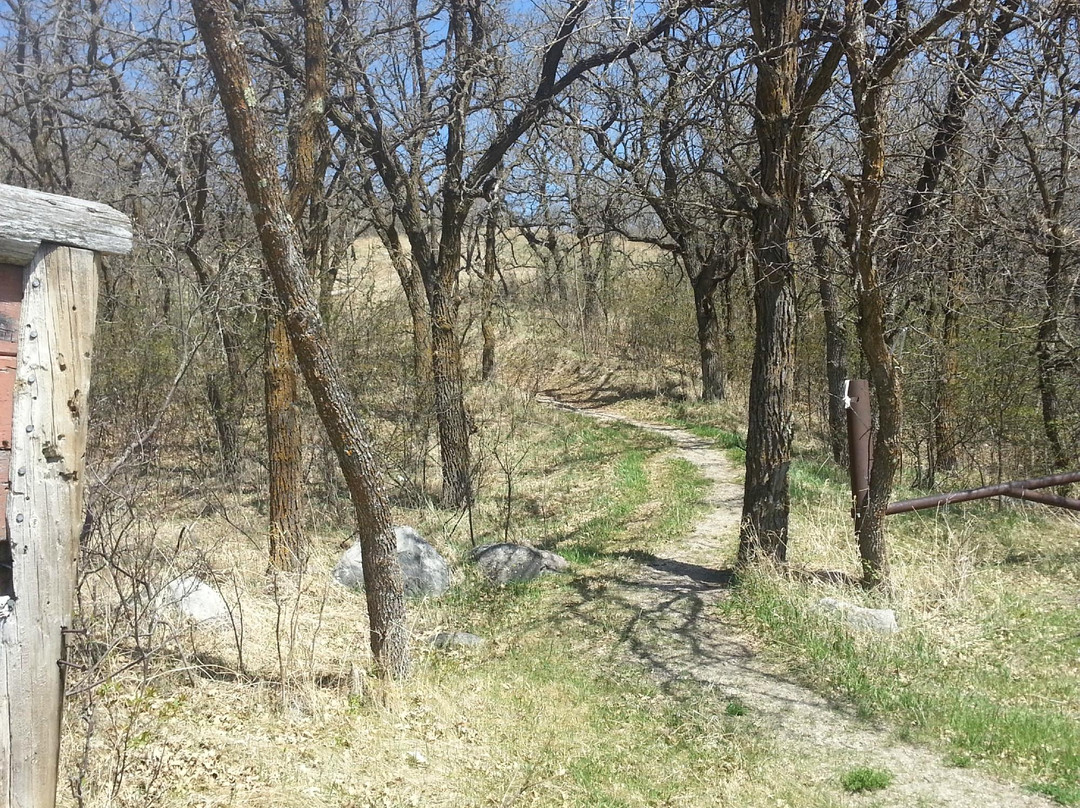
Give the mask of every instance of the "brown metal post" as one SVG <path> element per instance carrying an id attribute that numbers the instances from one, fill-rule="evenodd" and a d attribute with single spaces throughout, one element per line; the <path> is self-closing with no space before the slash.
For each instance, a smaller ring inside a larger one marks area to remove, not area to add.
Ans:
<path id="1" fill-rule="evenodd" d="M 845 383 L 844 401 L 847 418 L 849 454 L 849 469 L 852 497 L 852 515 L 858 532 L 861 516 L 868 502 L 870 477 L 872 465 L 872 415 L 869 382 L 861 379 L 847 379 Z"/>

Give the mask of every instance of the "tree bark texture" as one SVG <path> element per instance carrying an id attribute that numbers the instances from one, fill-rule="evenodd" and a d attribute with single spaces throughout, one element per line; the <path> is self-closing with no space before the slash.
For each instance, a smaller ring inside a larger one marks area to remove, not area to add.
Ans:
<path id="1" fill-rule="evenodd" d="M 905 36 L 896 37 L 881 54 L 867 42 L 867 10 L 862 0 L 845 0 L 843 39 L 854 111 L 859 130 L 860 174 L 852 186 L 850 219 L 847 235 L 852 267 L 858 282 L 858 332 L 863 353 L 868 365 L 878 411 L 878 429 L 875 441 L 868 505 L 857 524 L 864 586 L 889 587 L 889 560 L 884 529 L 885 511 L 900 469 L 902 457 L 901 432 L 903 413 L 900 366 L 886 338 L 886 297 L 875 254 L 880 221 L 879 209 L 885 176 L 887 126 L 883 116 L 894 74 L 918 46 L 957 16 L 966 12 L 971 0 L 956 0 L 941 8 Z M 947 154 L 953 133 L 945 132 L 941 151 L 927 158 L 934 172 L 940 172 L 942 154 Z M 937 180 L 916 191 L 919 205 Z"/>
<path id="2" fill-rule="evenodd" d="M 193 0 L 192 5 L 227 118 L 234 149 L 270 275 L 282 309 L 285 325 L 307 385 L 339 461 L 353 502 L 361 544 L 372 653 L 380 675 L 398 678 L 407 676 L 409 668 L 404 594 L 387 499 L 371 443 L 353 407 L 318 306 L 318 292 L 304 262 L 300 238 L 288 211 L 278 176 L 276 156 L 257 106 L 257 96 L 227 0 Z"/>
<path id="3" fill-rule="evenodd" d="M 799 49 L 798 44 L 803 12 L 800 0 L 750 0 L 750 19 L 757 51 L 756 110 L 755 132 L 759 149 L 758 181 L 759 197 L 753 216 L 753 236 L 755 252 L 755 351 L 751 374 L 747 442 L 747 460 L 739 551 L 740 562 L 766 558 L 780 563 L 786 559 L 789 509 L 788 474 L 791 453 L 795 307 L 794 268 L 789 242 L 793 211 L 798 195 L 799 132 L 793 124 Z"/>
<path id="4" fill-rule="evenodd" d="M 238 386 L 231 376 L 223 379 L 219 373 L 209 372 L 206 378 L 206 395 L 218 441 L 221 462 L 220 471 L 224 479 L 234 479 L 239 472 L 241 465 L 241 446 Z"/>
<path id="5" fill-rule="evenodd" d="M 1066 305 L 1064 276 L 1065 244 L 1061 225 L 1055 221 L 1051 226 L 1050 243 L 1047 249 L 1047 261 L 1045 273 L 1045 302 L 1036 342 L 1037 373 L 1043 426 L 1055 471 L 1071 469 L 1072 453 L 1061 427 L 1060 397 L 1059 392 L 1061 375 L 1068 361 L 1062 355 L 1062 337 L 1059 322 Z"/>
<path id="6" fill-rule="evenodd" d="M 754 358 L 751 372 L 750 403 L 746 450 L 746 472 L 739 551 L 739 562 L 766 560 L 782 563 L 787 560 L 788 520 L 790 506 L 788 483 L 793 425 L 792 406 L 794 363 L 795 288 L 793 275 L 783 271 L 770 282 L 760 279 L 755 287 L 754 301 L 757 320 Z"/>
<path id="7" fill-rule="evenodd" d="M 417 398 L 418 405 L 429 406 L 433 376 L 432 357 L 432 328 L 421 274 L 413 261 L 401 251 L 398 243 L 399 252 L 390 254 L 403 288 L 410 317 L 413 341 L 413 372 L 418 391 Z"/>
<path id="8" fill-rule="evenodd" d="M 890 563 L 884 527 L 885 515 L 902 462 L 901 430 L 903 419 L 903 401 L 899 369 L 885 335 L 885 304 L 872 254 L 859 254 L 855 257 L 862 285 L 858 293 L 859 320 L 858 331 L 863 352 L 869 368 L 877 410 L 877 431 L 875 436 L 868 505 L 856 525 L 864 585 L 871 587 L 889 587 Z"/>
<path id="9" fill-rule="evenodd" d="M 836 275 L 832 250 L 834 249 L 824 223 L 820 219 L 811 199 L 804 198 L 803 204 L 804 218 L 809 229 L 817 274 L 819 298 L 821 303 L 824 327 L 826 386 L 829 446 L 834 461 L 838 466 L 846 468 L 848 462 L 847 421 L 843 397 L 845 381 L 848 377 L 847 355 L 848 349 L 848 334 L 835 280 Z"/>
<path id="10" fill-rule="evenodd" d="M 697 277 L 699 282 L 693 283 L 697 332 L 702 380 L 702 402 L 722 402 L 726 396 L 726 374 L 723 360 L 721 328 L 715 300 L 717 284 L 714 279 L 715 273 L 703 270 Z"/>
<path id="11" fill-rule="evenodd" d="M 267 434 L 269 485 L 269 553 L 271 566 L 281 570 L 303 571 L 308 555 L 308 540 L 302 529 L 303 444 L 299 410 L 296 358 L 276 301 L 269 301 L 266 319 L 265 417 Z M 325 308 L 327 286 L 323 264 L 329 249 L 329 235 L 323 181 L 327 166 L 328 134 L 325 118 L 326 86 L 325 0 L 304 0 L 304 94 L 298 123 L 290 142 L 289 161 L 290 165 L 288 211 L 301 237 L 307 272 L 318 281 L 320 308 Z"/>
<path id="12" fill-rule="evenodd" d="M 488 381 L 494 378 L 495 370 L 495 332 L 494 321 L 495 279 L 497 267 L 496 242 L 497 206 L 492 205 L 488 212 L 485 225 L 484 254 L 481 291 L 480 296 L 482 344 L 481 365 L 481 381 Z"/>
<path id="13" fill-rule="evenodd" d="M 867 44 L 865 11 L 861 0 L 847 0 L 845 12 L 849 72 L 853 102 L 860 133 L 861 158 L 860 175 L 853 200 L 847 236 L 851 262 L 857 281 L 858 333 L 863 354 L 868 366 L 878 413 L 878 429 L 875 437 L 868 504 L 860 513 L 856 526 L 864 584 L 872 587 L 889 585 L 889 562 L 884 530 L 885 511 L 901 461 L 900 429 L 902 421 L 902 401 L 898 369 L 886 336 L 886 306 L 875 254 L 875 229 L 885 167 L 885 133 L 881 110 L 887 88 L 871 70 L 871 61 Z"/>
<path id="14" fill-rule="evenodd" d="M 308 545 L 301 524 L 302 436 L 299 414 L 295 357 L 284 322 L 277 310 L 276 301 L 267 301 L 266 330 L 265 403 L 269 477 L 269 563 L 278 570 L 302 571 L 307 561 Z"/>
<path id="15" fill-rule="evenodd" d="M 456 332 L 456 302 L 442 283 L 436 283 L 430 290 L 432 341 L 433 392 L 436 417 L 439 427 L 440 453 L 443 478 L 443 503 L 457 508 L 466 505 L 471 497 L 471 472 L 470 468 L 469 423 L 464 404 L 464 383 L 459 341 Z"/>

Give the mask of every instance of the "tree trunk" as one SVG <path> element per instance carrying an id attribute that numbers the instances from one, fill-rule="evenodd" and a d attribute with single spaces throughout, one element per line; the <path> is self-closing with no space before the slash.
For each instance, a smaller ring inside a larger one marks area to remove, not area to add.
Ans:
<path id="1" fill-rule="evenodd" d="M 803 203 L 804 218 L 811 232 L 811 242 L 817 271 L 819 297 L 821 302 L 824 324 L 826 384 L 830 451 L 836 465 L 846 468 L 848 460 L 847 423 L 844 400 L 844 384 L 848 376 L 847 358 L 848 336 L 835 282 L 834 264 L 830 252 L 833 247 L 823 224 L 818 217 L 811 200 L 804 198 Z"/>
<path id="2" fill-rule="evenodd" d="M 734 356 L 737 349 L 737 337 L 734 325 L 734 307 L 732 297 L 732 287 L 735 273 L 724 279 L 721 285 L 724 342 L 729 356 Z"/>
<path id="3" fill-rule="evenodd" d="M 307 561 L 308 547 L 300 522 L 302 466 L 302 436 L 299 416 L 294 353 L 283 321 L 277 311 L 277 300 L 267 301 L 266 328 L 265 407 L 267 426 L 269 481 L 269 563 L 278 570 L 302 571 Z"/>
<path id="4" fill-rule="evenodd" d="M 481 381 L 490 381 L 495 375 L 495 331 L 493 319 L 495 292 L 495 279 L 497 267 L 496 244 L 496 228 L 497 206 L 493 204 L 489 207 L 485 230 L 485 242 L 481 292 L 480 296 L 482 344 L 481 369 Z"/>
<path id="5" fill-rule="evenodd" d="M 592 246 L 588 228 L 581 228 L 578 232 L 578 237 L 581 261 L 583 292 L 584 297 L 583 306 L 583 323 L 586 334 L 593 335 L 597 328 L 602 310 L 600 296 L 600 269 L 599 262 L 594 260 L 592 253 Z"/>
<path id="6" fill-rule="evenodd" d="M 413 259 L 403 252 L 395 230 L 391 230 L 393 237 L 389 242 L 385 239 L 391 259 L 403 288 L 410 317 L 413 347 L 413 375 L 417 386 L 416 405 L 418 412 L 430 406 L 433 368 L 432 327 L 422 275 Z"/>
<path id="7" fill-rule="evenodd" d="M 270 565 L 281 570 L 302 571 L 307 561 L 308 541 L 301 527 L 302 473 L 302 437 L 298 410 L 296 358 L 275 302 L 268 301 L 266 319 L 265 416 L 267 433 L 269 490 L 268 495 Z M 325 312 L 333 280 L 326 280 L 329 246 L 328 218 L 323 182 L 327 165 L 329 136 L 324 115 L 326 88 L 325 0 L 304 0 L 304 93 L 299 123 L 289 149 L 290 166 L 288 210 L 301 238 L 307 272 L 317 283 L 320 312 Z"/>
<path id="8" fill-rule="evenodd" d="M 434 406 L 439 432 L 443 485 L 442 502 L 449 507 L 464 506 L 471 501 L 470 436 L 469 422 L 464 403 L 464 376 L 456 327 L 457 315 L 456 287 L 460 266 L 464 222 L 461 217 L 444 214 L 439 256 L 432 267 L 421 267 L 430 309 Z"/>
<path id="9" fill-rule="evenodd" d="M 442 500 L 447 506 L 458 507 L 467 504 L 471 496 L 471 480 L 468 418 L 465 409 L 462 365 L 459 344 L 455 330 L 456 306 L 442 286 L 437 284 L 431 302 L 432 312 L 433 388 L 435 410 L 438 423 L 443 480 Z"/>
<path id="10" fill-rule="evenodd" d="M 221 462 L 221 474 L 226 479 L 234 479 L 240 472 L 242 451 L 241 424 L 246 394 L 246 385 L 243 372 L 241 342 L 239 336 L 224 323 L 220 313 L 216 313 L 217 329 L 221 340 L 225 361 L 224 369 L 208 372 L 206 383 L 207 398 L 218 439 Z"/>
<path id="11" fill-rule="evenodd" d="M 380 676 L 405 677 L 409 669 L 404 594 L 388 502 L 369 438 L 353 407 L 338 363 L 332 351 L 318 304 L 318 292 L 304 262 L 299 234 L 288 212 L 279 179 L 277 158 L 256 105 L 255 91 L 227 0 L 193 0 L 192 5 L 228 121 L 232 142 L 268 269 L 284 315 L 285 325 L 311 395 L 335 451 L 352 498 L 361 545 L 372 652 Z"/>
<path id="12" fill-rule="evenodd" d="M 959 272 L 955 264 L 954 255 L 950 255 L 945 302 L 942 318 L 942 326 L 934 411 L 933 450 L 934 471 L 951 471 L 957 467 L 957 449 L 959 442 L 957 438 L 956 387 L 959 364 L 958 360 L 959 340 Z"/>
<path id="13" fill-rule="evenodd" d="M 759 150 L 758 181 L 761 197 L 752 215 L 755 253 L 755 353 L 751 372 L 746 470 L 739 557 L 743 562 L 766 558 L 780 563 L 786 560 L 789 509 L 788 478 L 791 450 L 795 307 L 794 268 L 789 243 L 793 212 L 798 196 L 799 131 L 793 125 L 802 9 L 798 0 L 750 0 L 750 20 L 759 57 L 755 93 L 755 129 Z"/>
<path id="14" fill-rule="evenodd" d="M 1055 222 L 1051 227 L 1052 242 L 1047 252 L 1047 266 L 1045 276 L 1045 290 L 1046 298 L 1036 342 L 1037 369 L 1043 425 L 1051 455 L 1054 470 L 1068 470 L 1071 466 L 1072 457 L 1061 429 L 1060 419 L 1059 386 L 1063 360 L 1061 353 L 1060 314 L 1064 307 L 1063 273 L 1065 248 L 1060 225 Z"/>
<path id="15" fill-rule="evenodd" d="M 788 534 L 789 499 L 788 482 L 793 424 L 791 400 L 794 350 L 795 300 L 794 279 L 789 271 L 775 271 L 772 276 L 759 277 L 755 287 L 754 301 L 757 320 L 754 357 L 751 375 L 743 508 L 739 550 L 740 563 L 766 559 L 781 563 L 786 561 Z"/>
<path id="16" fill-rule="evenodd" d="M 433 359 L 431 319 L 428 312 L 422 277 L 418 269 L 407 256 L 403 256 L 403 273 L 401 278 L 406 294 L 406 300 L 409 311 L 413 341 L 413 369 L 415 380 L 419 390 L 418 402 L 430 403 L 430 391 L 433 375 Z"/>
<path id="17" fill-rule="evenodd" d="M 206 395 L 218 440 L 221 464 L 220 471 L 223 478 L 231 480 L 236 478 L 241 466 L 241 451 L 240 426 L 233 394 L 222 390 L 233 387 L 227 379 L 223 384 L 218 374 L 211 372 L 206 376 Z"/>
<path id="18" fill-rule="evenodd" d="M 877 432 L 875 438 L 868 504 L 856 526 L 864 585 L 869 588 L 888 587 L 890 578 L 889 554 L 884 529 L 885 515 L 902 461 L 901 429 L 903 417 L 903 404 L 899 371 L 885 336 L 885 305 L 870 254 L 857 255 L 863 284 L 859 292 L 859 315 L 858 330 L 863 352 L 869 368 L 877 407 Z M 867 284 L 865 279 L 874 279 L 875 283 Z"/>
<path id="19" fill-rule="evenodd" d="M 884 529 L 885 512 L 902 462 L 901 428 L 903 417 L 903 404 L 898 364 L 886 337 L 886 307 L 882 283 L 875 258 L 875 233 L 885 165 L 885 128 L 881 110 L 887 88 L 865 71 L 870 59 L 864 36 L 866 25 L 859 0 L 848 0 L 848 10 L 854 12 L 855 28 L 862 36 L 850 49 L 849 61 L 856 112 L 860 128 L 862 151 L 861 181 L 852 214 L 854 233 L 850 241 L 852 266 L 858 282 L 857 296 L 859 315 L 857 327 L 863 354 L 868 366 L 877 405 L 878 430 L 875 439 L 868 503 L 856 525 L 864 587 L 888 589 L 890 573 L 888 551 Z"/>
<path id="20" fill-rule="evenodd" d="M 726 377 L 722 354 L 721 328 L 716 307 L 716 284 L 713 279 L 713 273 L 703 269 L 698 276 L 699 281 L 692 284 L 693 287 L 702 379 L 702 402 L 722 402 L 726 396 Z"/>

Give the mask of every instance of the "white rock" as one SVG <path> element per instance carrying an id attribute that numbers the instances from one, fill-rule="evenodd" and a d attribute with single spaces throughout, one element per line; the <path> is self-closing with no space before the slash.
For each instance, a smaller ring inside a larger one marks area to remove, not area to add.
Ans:
<path id="1" fill-rule="evenodd" d="M 467 632 L 439 632 L 429 639 L 429 644 L 436 649 L 457 649 L 476 648 L 485 644 L 486 640 L 480 636 Z"/>
<path id="2" fill-rule="evenodd" d="M 852 628 L 863 631 L 868 631 L 883 634 L 893 634 L 898 632 L 899 628 L 894 610 L 890 609 L 871 609 L 846 602 L 835 598 L 827 597 L 818 601 L 816 605 L 818 611 L 830 613 L 838 613 L 843 621 Z"/>
<path id="3" fill-rule="evenodd" d="M 173 616 L 177 615 L 186 620 L 198 624 L 229 620 L 229 610 L 224 600 L 218 592 L 195 576 L 183 576 L 168 583 L 158 592 L 153 601 L 154 612 L 160 615 L 169 614 Z"/>
<path id="4" fill-rule="evenodd" d="M 410 597 L 439 597 L 447 591 L 452 583 L 449 565 L 439 552 L 412 528 L 407 526 L 398 526 L 394 528 L 398 558 L 401 565 L 405 594 Z M 345 551 L 332 571 L 332 577 L 343 586 L 359 590 L 364 586 L 361 546 L 358 541 Z"/>
<path id="5" fill-rule="evenodd" d="M 418 766 L 428 766 L 428 761 L 426 757 L 421 751 L 413 750 L 406 755 L 406 759 L 412 764 Z"/>

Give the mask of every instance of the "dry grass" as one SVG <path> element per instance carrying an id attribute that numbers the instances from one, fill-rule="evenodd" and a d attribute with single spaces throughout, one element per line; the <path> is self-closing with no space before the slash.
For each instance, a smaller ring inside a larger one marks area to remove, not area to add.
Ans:
<path id="1" fill-rule="evenodd" d="M 617 661 L 615 623 L 567 619 L 580 577 L 627 564 L 606 553 L 650 546 L 656 536 L 687 524 L 698 489 L 681 481 L 687 469 L 656 458 L 662 443 L 624 428 L 594 425 L 527 402 L 512 390 L 487 389 L 474 401 L 502 431 L 498 451 L 526 459 L 512 473 L 510 538 L 554 547 L 577 561 L 573 578 L 495 590 L 462 568 L 453 595 L 411 608 L 416 676 L 399 686 L 369 680 L 364 598 L 328 582 L 343 531 L 314 535 L 315 551 L 305 576 L 267 579 L 257 494 L 203 493 L 198 502 L 167 476 L 146 490 L 135 521 L 103 517 L 90 549 L 115 538 L 111 563 L 86 576 L 82 590 L 87 639 L 74 650 L 91 669 L 71 678 L 63 748 L 61 804 L 86 806 L 677 805 L 767 804 L 779 790 L 754 774 L 771 770 L 767 746 L 725 712 L 726 700 L 697 688 L 673 693 Z M 453 561 L 472 543 L 502 539 L 507 502 L 499 465 L 489 457 L 470 539 L 465 518 L 430 507 L 399 512 L 400 520 L 415 523 Z M 232 622 L 202 627 L 154 625 L 139 615 L 157 586 L 189 571 L 215 583 L 231 606 Z M 477 652 L 433 652 L 425 638 L 442 629 L 474 631 L 489 641 Z M 149 584 L 137 600 L 123 583 L 133 576 Z"/>

